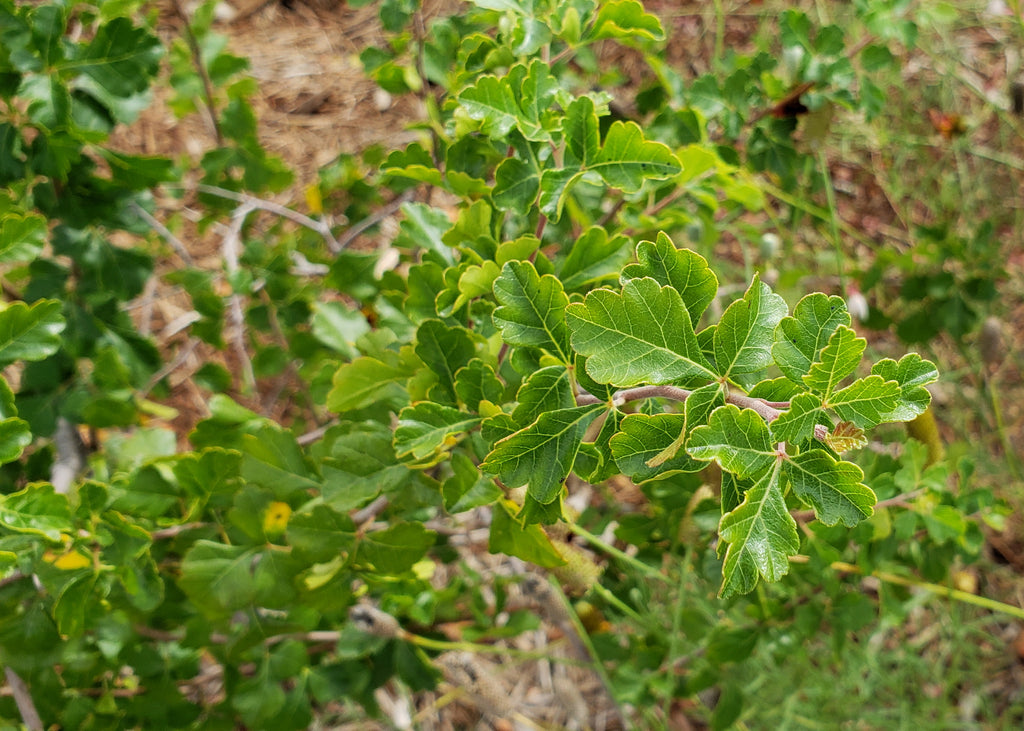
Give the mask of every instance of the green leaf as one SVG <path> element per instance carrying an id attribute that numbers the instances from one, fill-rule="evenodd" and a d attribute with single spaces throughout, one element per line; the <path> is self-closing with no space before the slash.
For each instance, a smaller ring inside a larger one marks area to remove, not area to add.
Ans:
<path id="1" fill-rule="evenodd" d="M 687 451 L 696 459 L 707 461 L 714 460 L 724 469 L 741 477 L 753 476 L 768 468 L 777 456 L 768 428 L 763 418 L 751 409 L 740 409 L 732 404 L 727 404 L 713 411 L 708 424 L 694 429 L 687 444 Z"/>
<path id="2" fill-rule="evenodd" d="M 480 417 L 465 413 L 455 408 L 429 402 L 421 402 L 415 405 L 402 409 L 394 435 L 395 452 L 399 459 L 423 460 L 448 449 L 455 444 L 454 437 L 475 427 L 481 421 Z"/>
<path id="3" fill-rule="evenodd" d="M 714 331 L 714 352 L 717 369 L 722 376 L 729 378 L 739 375 L 755 373 L 765 369 L 773 361 L 771 352 L 775 328 L 788 311 L 785 301 L 756 276 L 743 298 L 732 303 L 726 310 Z"/>
<path id="4" fill-rule="evenodd" d="M 432 372 L 436 374 L 442 387 L 451 397 L 451 402 L 455 401 L 454 385 L 456 372 L 467 364 L 476 355 L 474 342 L 468 330 L 457 326 L 450 326 L 438 320 L 426 320 L 417 328 L 415 353 Z"/>
<path id="5" fill-rule="evenodd" d="M 565 323 L 565 310 L 568 300 L 558 279 L 550 274 L 539 276 L 532 262 L 510 261 L 504 265 L 500 276 L 494 282 L 494 294 L 500 305 L 493 313 L 494 324 L 502 331 L 503 339 L 511 345 L 539 347 L 545 349 L 566 364 L 570 363 L 569 333 Z"/>
<path id="6" fill-rule="evenodd" d="M 688 249 L 677 249 L 667 234 L 659 231 L 656 242 L 641 241 L 636 249 L 637 263 L 627 266 L 622 272 L 623 281 L 646 277 L 654 278 L 659 284 L 672 287 L 678 291 L 683 302 L 690 315 L 691 321 L 695 325 L 716 294 L 718 289 L 717 278 L 703 257 Z"/>
<path id="7" fill-rule="evenodd" d="M 447 511 L 452 514 L 495 503 L 503 494 L 493 479 L 481 474 L 474 462 L 466 454 L 454 453 L 450 462 L 453 473 L 442 485 L 442 493 Z"/>
<path id="8" fill-rule="evenodd" d="M 329 452 L 323 459 L 321 470 L 325 480 L 322 488 L 324 502 L 339 512 L 345 512 L 361 507 L 381 493 L 396 494 L 408 485 L 411 475 L 409 468 L 398 461 L 394 451 L 392 431 L 384 425 L 371 422 L 355 425 L 342 425 L 343 432 L 329 442 Z"/>
<path id="9" fill-rule="evenodd" d="M 887 381 L 877 374 L 855 381 L 845 388 L 832 394 L 825 405 L 835 410 L 842 419 L 863 428 L 871 428 L 886 420 L 887 415 L 895 409 L 900 393 L 900 385 L 895 381 Z"/>
<path id="10" fill-rule="evenodd" d="M 798 552 L 800 544 L 795 521 L 788 512 L 779 483 L 780 467 L 778 463 L 763 475 L 745 492 L 742 503 L 722 518 L 719 527 L 720 538 L 727 544 L 723 566 L 723 582 L 718 596 L 723 598 L 752 591 L 761 575 L 770 583 L 776 581 L 789 572 L 789 557 Z"/>
<path id="11" fill-rule="evenodd" d="M 501 553 L 519 558 L 541 567 L 550 568 L 565 565 L 566 561 L 556 549 L 542 528 L 538 524 L 523 525 L 513 515 L 514 505 L 506 501 L 500 501 L 494 504 L 488 549 L 492 553 Z"/>
<path id="12" fill-rule="evenodd" d="M 546 169 L 541 173 L 541 186 L 538 204 L 541 212 L 553 222 L 559 222 L 566 201 L 572 188 L 583 176 L 584 172 L 578 168 Z"/>
<path id="13" fill-rule="evenodd" d="M 611 0 L 601 6 L 590 33 L 592 38 L 614 38 L 629 39 L 640 38 L 656 41 L 664 40 L 665 34 L 660 22 L 657 17 L 645 11 L 643 5 L 637 0 Z"/>
<path id="14" fill-rule="evenodd" d="M 62 533 L 71 533 L 74 529 L 71 519 L 71 511 L 67 496 L 56 493 L 50 484 L 33 484 L 20 491 L 0 497 L 0 528 L 10 532 L 42 536 L 52 541 L 59 541 Z"/>
<path id="15" fill-rule="evenodd" d="M 19 458 L 25 449 L 32 441 L 32 435 L 28 422 L 15 417 L 0 419 L 0 464 L 10 462 Z"/>
<path id="16" fill-rule="evenodd" d="M 627 387 L 643 383 L 660 384 L 697 376 L 715 378 L 700 351 L 689 315 L 677 291 L 669 287 L 662 287 L 653 278 L 627 280 L 620 294 L 607 290 L 596 290 L 587 295 L 583 303 L 572 303 L 566 310 L 572 345 L 579 354 L 588 358 L 586 365 L 588 374 L 598 382 Z"/>
<path id="17" fill-rule="evenodd" d="M 504 138 L 516 126 L 520 112 L 512 89 L 508 81 L 492 75 L 488 75 L 479 78 L 474 85 L 466 88 L 457 96 L 458 100 L 470 118 L 481 122 L 481 132 L 491 138 Z"/>
<path id="18" fill-rule="evenodd" d="M 229 545 L 206 540 L 198 540 L 186 553 L 181 565 L 181 575 L 178 580 L 178 584 L 200 611 L 209 616 L 223 615 L 247 606 L 254 600 L 257 590 L 254 574 L 258 553 L 256 549 Z"/>
<path id="19" fill-rule="evenodd" d="M 814 437 L 815 428 L 822 416 L 822 402 L 820 396 L 810 393 L 801 393 L 792 398 L 789 408 L 770 424 L 770 430 L 774 441 L 798 444 Z"/>
<path id="20" fill-rule="evenodd" d="M 620 234 L 610 237 L 604 227 L 591 226 L 574 243 L 562 265 L 559 274 L 563 286 L 566 291 L 592 288 L 606 280 L 614 279 L 629 259 L 628 239 Z"/>
<path id="21" fill-rule="evenodd" d="M 570 372 L 564 366 L 549 366 L 533 372 L 524 381 L 517 394 L 518 404 L 510 416 L 520 427 L 530 426 L 544 412 L 570 408 L 576 405 Z"/>
<path id="22" fill-rule="evenodd" d="M 603 403 L 544 412 L 533 424 L 498 442 L 480 467 L 485 472 L 498 475 L 507 487 L 512 488 L 529 484 L 528 491 L 540 504 L 548 504 L 557 498 L 563 482 L 569 474 L 587 426 L 606 408 Z"/>
<path id="23" fill-rule="evenodd" d="M 822 394 L 827 399 L 839 382 L 853 373 L 859 364 L 866 346 L 866 339 L 857 337 L 852 329 L 844 325 L 839 325 L 832 334 L 825 348 L 820 351 L 818 358 L 811 366 L 809 372 L 802 378 L 807 387 Z"/>
<path id="24" fill-rule="evenodd" d="M 55 353 L 61 345 L 61 335 L 65 327 L 61 302 L 54 300 L 41 300 L 30 306 L 22 302 L 7 303 L 0 311 L 0 368 L 19 360 L 41 360 Z"/>
<path id="25" fill-rule="evenodd" d="M 917 353 L 908 353 L 897 362 L 891 359 L 883 359 L 874 364 L 870 373 L 880 376 L 887 381 L 894 381 L 899 384 L 900 392 L 893 410 L 881 416 L 881 422 L 898 421 L 910 421 L 925 411 L 930 403 L 931 395 L 925 386 L 936 381 L 940 375 L 932 362 L 924 359 Z"/>
<path id="26" fill-rule="evenodd" d="M 311 302 L 313 314 L 310 324 L 313 335 L 321 342 L 347 358 L 353 358 L 356 354 L 354 344 L 357 339 L 371 329 L 366 317 L 359 310 L 337 302 Z"/>
<path id="27" fill-rule="evenodd" d="M 436 533 L 426 529 L 421 523 L 397 523 L 384 530 L 367 533 L 358 543 L 357 561 L 371 565 L 376 574 L 391 575 L 400 574 L 408 570 L 421 559 L 436 540 Z"/>
<path id="28" fill-rule="evenodd" d="M 458 397 L 469 411 L 478 411 L 480 402 L 485 400 L 494 403 L 500 403 L 506 387 L 497 377 L 493 367 L 478 358 L 474 358 L 456 373 L 455 390 Z"/>
<path id="29" fill-rule="evenodd" d="M 411 370 L 398 361 L 397 357 L 391 362 L 386 363 L 375 358 L 364 356 L 340 367 L 335 373 L 332 381 L 333 385 L 327 396 L 327 408 L 336 413 L 357 409 L 383 399 L 386 394 L 400 391 L 398 384 L 407 380 L 412 374 Z"/>
<path id="30" fill-rule="evenodd" d="M 525 161 L 516 157 L 508 157 L 495 168 L 495 184 L 492 191 L 492 198 L 495 206 L 502 210 L 524 211 L 530 208 L 536 201 L 541 188 L 541 172 L 531 161 Z"/>
<path id="31" fill-rule="evenodd" d="M 622 420 L 619 431 L 609 440 L 612 454 L 621 472 L 638 484 L 654 479 L 661 479 L 680 472 L 695 472 L 704 468 L 704 464 L 694 459 L 678 448 L 671 457 L 661 460 L 657 459 L 669 448 L 680 443 L 680 437 L 685 434 L 686 417 L 682 414 L 667 414 L 630 414 Z"/>
<path id="32" fill-rule="evenodd" d="M 825 347 L 836 328 L 842 325 L 850 325 L 851 319 L 843 299 L 837 296 L 826 296 L 820 292 L 805 296 L 796 306 L 792 316 L 783 318 L 776 329 L 772 353 L 777 365 L 786 377 L 803 386 L 803 376 L 808 374 L 820 351 Z"/>
<path id="33" fill-rule="evenodd" d="M 813 508 L 818 519 L 827 526 L 833 526 L 840 522 L 847 527 L 853 527 L 862 520 L 871 516 L 877 499 L 874 492 L 861 482 L 865 476 L 859 467 L 849 462 L 837 461 L 824 450 L 808 450 L 786 461 L 783 467 L 783 477 L 791 482 L 794 494 Z"/>
<path id="34" fill-rule="evenodd" d="M 514 88 L 518 89 L 519 95 L 518 105 L 521 111 L 517 116 L 517 125 L 520 131 L 527 140 L 542 142 L 550 142 L 551 136 L 545 127 L 545 116 L 555 98 L 559 87 L 556 79 L 551 73 L 550 67 L 540 59 L 535 59 L 531 63 L 525 75 L 516 72 L 524 68 L 522 66 L 514 67 L 508 75 L 513 81 Z M 542 27 L 545 32 L 547 27 Z"/>
<path id="35" fill-rule="evenodd" d="M 673 177 L 681 172 L 682 166 L 667 146 L 661 143 L 646 140 L 640 126 L 633 122 L 616 121 L 611 126 L 599 153 L 588 169 L 597 172 L 608 185 L 628 193 L 638 192 L 646 180 L 659 180 Z"/>
<path id="36" fill-rule="evenodd" d="M 46 219 L 40 215 L 32 214 L 19 215 L 15 214 L 5 214 L 0 217 L 0 262 L 7 263 L 29 261 L 35 258 L 45 245 L 48 232 Z"/>
<path id="37" fill-rule="evenodd" d="M 308 512 L 293 513 L 288 523 L 287 530 L 288 541 L 299 557 L 310 562 L 325 563 L 352 550 L 356 539 L 356 527 L 350 517 L 325 505 L 316 505 Z"/>
<path id="38" fill-rule="evenodd" d="M 597 159 L 600 149 L 600 141 L 599 124 L 593 100 L 589 97 L 583 96 L 574 100 L 567 109 L 562 128 L 566 149 L 565 164 L 567 168 L 577 169 L 585 168 Z"/>
<path id="39" fill-rule="evenodd" d="M 68 65 L 82 73 L 76 84 L 89 93 L 106 106 L 119 122 L 128 123 L 133 121 L 142 108 L 131 100 L 147 89 L 149 82 L 157 73 L 160 59 L 163 54 L 163 46 L 157 38 L 141 28 L 134 27 L 129 19 L 121 17 L 99 25 L 96 35 Z"/>

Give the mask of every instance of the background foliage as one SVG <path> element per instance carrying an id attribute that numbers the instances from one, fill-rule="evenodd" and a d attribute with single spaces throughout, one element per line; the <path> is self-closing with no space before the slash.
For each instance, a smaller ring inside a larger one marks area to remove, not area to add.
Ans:
<path id="1" fill-rule="evenodd" d="M 387 93 L 419 96 L 425 112 L 412 145 L 340 155 L 293 206 L 268 200 L 293 185 L 293 172 L 261 144 L 246 60 L 229 52 L 209 2 L 186 14 L 176 38 L 158 38 L 159 11 L 135 2 L 17 4 L 0 0 L 0 251 L 6 304 L 0 314 L 2 500 L 0 654 L 12 693 L 0 701 L 3 718 L 41 728 L 292 728 L 380 713 L 380 687 L 427 691 L 446 677 L 443 651 L 489 652 L 555 610 L 517 611 L 522 571 L 508 558 L 479 573 L 457 536 L 471 524 L 487 526 L 486 550 L 549 570 L 589 627 L 569 627 L 631 725 L 662 728 L 679 712 L 712 725 L 778 728 L 860 718 L 881 726 L 927 717 L 937 725 L 1018 723 L 1022 699 L 985 684 L 1000 656 L 984 645 L 1022 611 L 981 594 L 1001 594 L 997 569 L 982 583 L 974 569 L 990 532 L 1003 529 L 1019 468 L 1011 449 L 1017 419 L 1000 393 L 1018 380 L 1016 343 L 1006 344 L 999 317 L 1012 314 L 1021 293 L 1006 288 L 1021 230 L 1020 209 L 962 191 L 1020 179 L 1020 118 L 977 94 L 964 114 L 944 106 L 965 84 L 954 68 L 922 93 L 934 114 L 910 129 L 899 97 L 907 60 L 927 53 L 965 17 L 950 4 L 857 0 L 835 17 L 816 5 L 765 14 L 747 47 L 729 46 L 730 15 L 717 3 L 703 71 L 672 58 L 672 9 L 626 0 L 478 0 L 427 22 L 416 1 L 386 0 L 375 5 L 389 42 L 361 51 L 362 66 Z M 143 327 L 135 309 L 157 276 L 189 295 L 189 346 L 217 355 L 194 376 L 209 409 L 186 437 L 167 428 L 174 356 Z M 146 108 L 156 88 L 179 115 L 206 117 L 216 144 L 194 160 L 138 155 L 110 142 Z M 840 176 L 871 169 L 895 223 L 882 227 L 844 207 Z M 949 682 L 930 685 L 899 646 L 904 639 L 944 658 Z M 221 267 L 199 266 L 178 238 L 217 238 Z M 999 38 L 1024 38 L 1014 18 L 982 16 Z M 855 716 L 837 700 L 848 688 L 874 689 Z M 170 196 L 202 211 L 189 223 L 161 207 Z M 936 407 L 926 412 L 936 369 L 907 345 L 943 365 Z M 643 70 L 626 79 L 603 59 L 628 57 Z M 986 126 L 997 149 L 971 144 Z M 924 167 L 908 151 L 919 147 L 932 156 Z"/>

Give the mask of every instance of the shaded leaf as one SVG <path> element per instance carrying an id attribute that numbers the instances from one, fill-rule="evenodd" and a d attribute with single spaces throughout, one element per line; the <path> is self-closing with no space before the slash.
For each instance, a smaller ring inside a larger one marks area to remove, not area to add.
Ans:
<path id="1" fill-rule="evenodd" d="M 622 268 L 629 259 L 628 239 L 622 235 L 609 236 L 603 227 L 591 226 L 574 243 L 561 267 L 559 276 L 566 291 L 592 288 L 603 281 L 616 278 Z"/>
<path id="2" fill-rule="evenodd" d="M 654 479 L 660 479 L 679 472 L 695 472 L 704 468 L 705 464 L 692 458 L 678 446 L 685 435 L 686 417 L 682 414 L 630 414 L 622 420 L 619 431 L 609 440 L 612 454 L 621 472 L 638 484 Z M 677 445 L 674 454 L 663 459 L 657 459 L 673 445 Z"/>
<path id="3" fill-rule="evenodd" d="M 530 425 L 544 412 L 574 407 L 576 403 L 573 393 L 571 377 L 568 369 L 562 366 L 548 366 L 530 374 L 520 388 L 517 394 L 518 403 L 511 416 L 515 423 L 522 427 Z"/>
<path id="4" fill-rule="evenodd" d="M 287 528 L 287 538 L 297 555 L 311 562 L 324 563 L 352 550 L 356 537 L 356 527 L 349 516 L 339 512 L 326 505 L 313 506 L 308 512 L 303 511 L 292 515 Z"/>
<path id="5" fill-rule="evenodd" d="M 456 373 L 455 390 L 460 401 L 471 411 L 477 411 L 482 400 L 497 403 L 501 401 L 505 388 L 504 384 L 497 378 L 493 367 L 478 358 L 474 358 Z"/>
<path id="6" fill-rule="evenodd" d="M 522 525 L 513 515 L 514 505 L 507 501 L 498 501 L 494 506 L 488 548 L 491 553 L 500 553 L 516 557 L 541 567 L 550 568 L 564 565 L 566 561 L 556 549 L 539 524 Z"/>
<path id="7" fill-rule="evenodd" d="M 357 560 L 362 563 L 369 563 L 377 574 L 399 574 L 408 570 L 426 555 L 427 550 L 433 545 L 436 539 L 436 533 L 425 528 L 419 523 L 397 523 L 384 530 L 367 533 L 358 544 Z"/>
<path id="8" fill-rule="evenodd" d="M 417 328 L 415 353 L 432 372 L 436 374 L 442 387 L 451 397 L 451 402 L 455 401 L 454 385 L 456 372 L 467 364 L 475 355 L 475 345 L 469 331 L 461 327 L 448 325 L 438 320 L 426 320 Z"/>

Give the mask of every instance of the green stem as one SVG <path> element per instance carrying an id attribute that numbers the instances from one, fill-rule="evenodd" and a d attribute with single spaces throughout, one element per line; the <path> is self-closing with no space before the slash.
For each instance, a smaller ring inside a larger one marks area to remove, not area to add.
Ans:
<path id="1" fill-rule="evenodd" d="M 911 588 L 917 588 L 967 604 L 975 606 L 1024 620 L 1024 609 L 995 600 L 936 584 L 881 571 L 874 571 L 869 574 L 882 581 Z M 834 570 L 849 573 L 864 574 L 862 570 L 855 565 L 843 562 L 833 562 L 830 567 Z"/>
<path id="2" fill-rule="evenodd" d="M 602 585 L 598 583 L 593 586 L 591 590 L 609 604 L 614 607 L 624 615 L 628 616 L 636 622 L 642 625 L 647 621 L 641 615 Z"/>
<path id="3" fill-rule="evenodd" d="M 724 39 L 726 27 L 726 15 L 724 9 L 722 0 L 715 0 L 716 30 L 714 49 L 714 66 L 716 70 L 721 70 L 724 53 Z"/>
<path id="4" fill-rule="evenodd" d="M 547 651 L 542 652 L 517 650 L 512 648 L 488 645 L 463 641 L 454 641 L 438 640 L 410 633 L 403 633 L 399 638 L 412 644 L 425 649 L 440 651 L 466 651 L 479 654 L 496 654 L 519 658 L 526 660 L 548 660 L 574 666 L 589 667 L 589 663 L 566 657 L 559 657 L 553 656 Z"/>
<path id="5" fill-rule="evenodd" d="M 614 547 L 575 523 L 566 523 L 569 530 L 575 534 L 583 538 L 589 543 L 604 552 L 616 558 L 635 569 L 645 576 L 662 582 L 669 583 L 669 579 L 660 572 L 635 558 Z"/>

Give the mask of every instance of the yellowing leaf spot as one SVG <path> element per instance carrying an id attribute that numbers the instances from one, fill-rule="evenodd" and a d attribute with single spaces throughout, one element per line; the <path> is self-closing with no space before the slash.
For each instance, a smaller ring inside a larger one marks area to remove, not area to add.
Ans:
<path id="1" fill-rule="evenodd" d="M 59 556 L 49 551 L 44 554 L 43 559 L 51 564 L 58 569 L 70 571 L 85 568 L 92 566 L 92 561 L 90 558 L 76 550 L 72 550 Z"/>
<path id="2" fill-rule="evenodd" d="M 274 536 L 282 534 L 286 529 L 292 510 L 288 504 L 280 501 L 275 501 L 269 505 L 264 516 L 263 523 L 264 532 L 269 536 Z"/>

